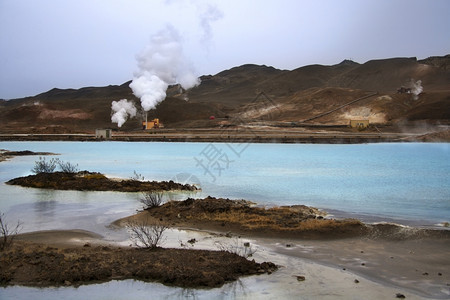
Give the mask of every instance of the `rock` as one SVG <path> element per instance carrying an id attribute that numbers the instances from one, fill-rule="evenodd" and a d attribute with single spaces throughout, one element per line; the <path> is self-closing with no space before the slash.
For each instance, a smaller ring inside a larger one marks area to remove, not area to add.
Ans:
<path id="1" fill-rule="evenodd" d="M 198 241 L 194 238 L 191 239 L 187 241 L 187 242 L 193 245 L 193 244 L 197 242 Z"/>
<path id="2" fill-rule="evenodd" d="M 359 280 L 357 279 L 354 280 L 355 283 L 359 283 Z"/>
<path id="3" fill-rule="evenodd" d="M 299 275 L 294 276 L 297 278 L 297 281 L 305 281 L 306 280 L 305 276 Z"/>
<path id="4" fill-rule="evenodd" d="M 406 297 L 406 296 L 400 293 L 397 293 L 396 296 L 396 298 L 405 299 Z"/>
<path id="5" fill-rule="evenodd" d="M 69 281 L 67 279 L 66 281 L 65 279 L 64 284 L 65 286 L 69 286 L 73 284 Z"/>

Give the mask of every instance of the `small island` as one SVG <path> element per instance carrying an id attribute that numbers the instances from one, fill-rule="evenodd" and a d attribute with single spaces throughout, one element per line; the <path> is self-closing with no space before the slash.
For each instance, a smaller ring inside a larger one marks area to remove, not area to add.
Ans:
<path id="1" fill-rule="evenodd" d="M 44 172 L 22 177 L 14 178 L 5 183 L 12 185 L 19 185 L 25 187 L 41 188 L 46 189 L 65 190 L 98 191 L 140 192 L 163 191 L 179 190 L 184 191 L 195 191 L 198 189 L 194 185 L 177 183 L 173 181 L 143 181 L 135 179 L 111 179 L 102 174 L 97 172 L 81 171 L 77 172 Z"/>

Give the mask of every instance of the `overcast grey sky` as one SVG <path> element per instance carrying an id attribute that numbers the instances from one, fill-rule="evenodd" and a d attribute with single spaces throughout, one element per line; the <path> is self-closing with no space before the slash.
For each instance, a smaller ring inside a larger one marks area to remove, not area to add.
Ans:
<path id="1" fill-rule="evenodd" d="M 146 47 L 152 36 L 169 25 L 179 34 L 184 54 L 198 75 L 215 74 L 226 69 L 248 63 L 269 65 L 281 69 L 292 69 L 311 64 L 332 65 L 349 58 L 361 64 L 371 59 L 415 56 L 419 58 L 450 53 L 450 0 L 316 0 L 312 1 L 288 0 L 96 0 L 0 0 L 0 98 L 8 99 L 35 95 L 53 88 L 74 88 L 120 84 L 132 79 L 137 69 L 136 56 Z"/>

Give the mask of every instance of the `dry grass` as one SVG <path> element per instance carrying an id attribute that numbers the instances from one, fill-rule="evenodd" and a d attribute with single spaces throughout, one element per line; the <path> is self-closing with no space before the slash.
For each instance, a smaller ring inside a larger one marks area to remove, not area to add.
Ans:
<path id="1" fill-rule="evenodd" d="M 89 180 L 95 180 L 108 179 L 103 174 L 97 173 L 90 173 L 92 174 L 87 174 L 83 175 L 83 178 L 85 178 Z"/>
<path id="2" fill-rule="evenodd" d="M 305 218 L 294 212 L 290 209 L 286 207 L 276 207 L 271 209 L 254 208 L 248 211 L 238 209 L 222 212 L 208 213 L 204 212 L 200 214 L 186 216 L 188 220 L 206 221 L 239 225 L 251 230 L 260 229 L 270 229 L 280 231 L 316 231 L 337 229 L 352 226 L 363 225 L 359 220 L 353 219 L 338 220 L 330 219 L 323 219 Z"/>
<path id="3" fill-rule="evenodd" d="M 146 211 L 151 217 L 165 222 L 171 226 L 179 226 L 196 227 L 222 231 L 252 231 L 258 234 L 276 235 L 280 233 L 295 236 L 314 238 L 329 238 L 359 236 L 367 231 L 366 225 L 357 220 L 351 219 L 341 220 L 327 219 L 323 218 L 324 213 L 315 208 L 299 205 L 268 208 L 255 207 L 244 202 L 235 200 L 208 197 L 204 199 L 188 199 L 184 201 L 175 201 Z"/>

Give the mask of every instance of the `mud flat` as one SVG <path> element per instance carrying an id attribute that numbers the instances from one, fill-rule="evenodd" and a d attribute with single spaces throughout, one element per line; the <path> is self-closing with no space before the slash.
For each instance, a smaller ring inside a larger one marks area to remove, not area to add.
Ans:
<path id="1" fill-rule="evenodd" d="M 450 292 L 450 260 L 448 253 L 450 246 L 450 230 L 421 229 L 390 224 L 364 224 L 356 220 L 331 220 L 323 218 L 324 212 L 305 206 L 281 207 L 268 209 L 254 206 L 246 201 L 209 198 L 198 200 L 190 199 L 166 204 L 160 207 L 149 209 L 127 218 L 116 221 L 115 225 L 122 226 L 131 220 L 151 223 L 161 222 L 174 227 L 200 230 L 229 237 L 236 236 L 249 239 L 264 248 L 266 252 L 272 251 L 280 255 L 313 262 L 338 269 L 346 273 L 355 274 L 355 285 L 361 284 L 362 279 L 376 282 L 387 287 L 397 287 L 401 290 L 409 291 L 417 297 L 426 297 L 440 299 L 448 299 Z M 273 256 L 271 261 L 277 262 Z"/>

